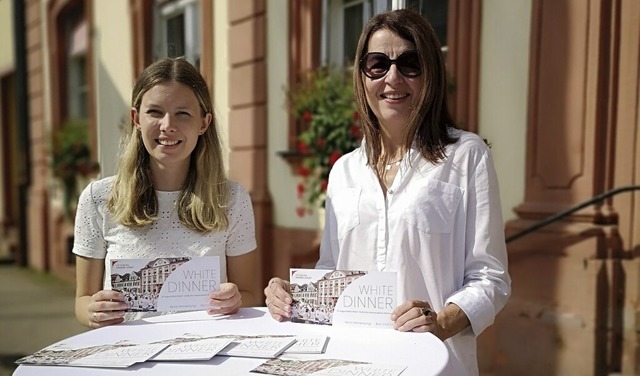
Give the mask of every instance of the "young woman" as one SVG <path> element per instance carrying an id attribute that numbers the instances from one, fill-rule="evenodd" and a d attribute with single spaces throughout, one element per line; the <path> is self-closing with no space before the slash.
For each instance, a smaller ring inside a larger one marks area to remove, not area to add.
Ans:
<path id="1" fill-rule="evenodd" d="M 92 183 L 81 194 L 77 210 L 73 251 L 76 255 L 76 316 L 81 323 L 93 328 L 114 324 L 141 317 L 140 314 L 125 313 L 124 294 L 111 289 L 110 264 L 113 259 L 138 258 L 221 256 L 221 289 L 210 294 L 210 314 L 227 314 L 236 312 L 241 305 L 257 305 L 257 254 L 253 251 L 256 247 L 253 209 L 247 192 L 238 184 L 227 179 L 224 170 L 220 140 L 213 117 L 212 105 L 207 86 L 199 72 L 186 60 L 177 58 L 161 60 L 149 66 L 138 79 L 133 90 L 129 125 L 125 131 L 117 174 Z"/>

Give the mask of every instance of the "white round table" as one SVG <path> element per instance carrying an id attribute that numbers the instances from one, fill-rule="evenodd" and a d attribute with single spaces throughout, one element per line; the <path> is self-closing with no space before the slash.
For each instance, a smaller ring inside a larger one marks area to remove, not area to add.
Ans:
<path id="1" fill-rule="evenodd" d="M 266 312 L 266 307 L 254 308 L 243 308 L 236 314 L 228 316 L 208 316 L 205 311 L 186 312 L 150 318 L 88 331 L 61 341 L 73 346 L 87 346 L 113 343 L 124 340 L 142 343 L 147 343 L 180 336 L 186 333 L 196 333 L 200 335 L 275 335 L 288 334 L 297 335 L 308 334 L 325 335 L 330 337 L 325 353 L 305 355 L 309 359 L 340 359 L 407 366 L 401 376 L 418 376 L 440 375 L 445 373 L 449 357 L 447 348 L 438 338 L 429 333 L 404 333 L 389 329 L 375 329 L 318 325 L 274 321 Z M 178 375 L 196 376 L 201 375 L 258 375 L 249 372 L 267 359 L 216 356 L 210 360 L 190 362 L 150 362 L 140 363 L 125 369 L 54 366 L 20 365 L 13 376 L 28 376 L 121 375 L 133 372 L 137 375 L 171 376 Z"/>

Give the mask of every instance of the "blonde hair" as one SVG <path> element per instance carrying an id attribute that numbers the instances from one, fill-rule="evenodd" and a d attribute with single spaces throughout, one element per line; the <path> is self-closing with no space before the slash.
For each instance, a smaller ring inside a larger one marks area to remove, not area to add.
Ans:
<path id="1" fill-rule="evenodd" d="M 199 138 L 191 156 L 189 170 L 176 207 L 180 221 L 188 228 L 201 232 L 225 230 L 229 226 L 226 211 L 229 194 L 228 182 L 224 169 L 220 140 L 212 109 L 212 103 L 206 83 L 195 67 L 182 58 L 167 58 L 152 64 L 140 75 L 133 89 L 131 106 L 140 111 L 143 94 L 158 84 L 170 82 L 180 83 L 192 89 L 198 100 L 201 108 L 201 116 L 212 113 L 212 123 Z M 150 157 L 143 143 L 140 132 L 136 132 L 132 119 L 123 135 L 117 173 L 108 200 L 107 207 L 114 221 L 129 227 L 143 227 L 157 220 L 158 202 L 152 183 Z"/>
<path id="2" fill-rule="evenodd" d="M 424 158 L 435 164 L 445 158 L 446 146 L 456 142 L 457 138 L 449 136 L 448 127 L 455 127 L 455 123 L 448 110 L 446 69 L 437 35 L 431 25 L 422 15 L 411 9 L 402 9 L 378 14 L 370 19 L 359 39 L 356 52 L 353 75 L 354 89 L 365 141 L 368 164 L 380 169 L 388 162 L 381 159 L 382 150 L 381 131 L 379 122 L 368 104 L 363 74 L 360 68 L 360 60 L 368 51 L 369 38 L 377 31 L 384 29 L 391 31 L 414 45 L 418 53 L 422 73 L 420 77 L 422 85 L 417 106 L 413 109 L 408 122 L 403 144 L 405 149 L 409 150 L 414 140 Z"/>

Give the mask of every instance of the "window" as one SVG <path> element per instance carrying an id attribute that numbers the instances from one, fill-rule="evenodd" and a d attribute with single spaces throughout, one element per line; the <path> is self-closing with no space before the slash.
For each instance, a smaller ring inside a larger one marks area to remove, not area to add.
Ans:
<path id="1" fill-rule="evenodd" d="M 88 105 L 89 101 L 89 95 L 88 74 L 87 70 L 89 49 L 89 28 L 85 13 L 85 9 L 82 2 L 71 2 L 58 13 L 56 18 L 57 28 L 56 43 L 59 51 L 53 60 L 59 63 L 52 67 L 57 73 L 53 89 L 60 94 L 54 102 L 54 122 L 59 126 L 72 119 L 89 119 Z"/>
<path id="2" fill-rule="evenodd" d="M 88 118 L 88 112 L 87 108 L 88 98 L 88 88 L 86 67 L 87 61 L 86 56 L 88 41 L 88 28 L 86 20 L 82 19 L 74 23 L 67 25 L 66 36 L 68 50 L 66 55 L 68 100 L 67 105 L 67 115 L 69 119 L 84 118 Z"/>
<path id="3" fill-rule="evenodd" d="M 364 24 L 364 20 L 367 19 L 370 13 L 363 2 L 358 3 L 344 4 L 343 33 L 343 38 L 344 42 L 343 47 L 343 56 L 342 60 L 344 64 L 348 66 L 353 63 L 353 57 L 355 56 L 359 35 Z"/>
<path id="4" fill-rule="evenodd" d="M 409 8 L 415 9 L 421 13 L 426 18 L 430 21 L 436 33 L 444 51 L 446 52 L 447 48 L 447 30 L 448 8 L 448 0 L 406 0 L 406 7 Z"/>
<path id="5" fill-rule="evenodd" d="M 322 51 L 326 51 L 321 58 L 324 63 L 333 66 L 344 66 L 348 67 L 352 65 L 356 49 L 359 36 L 367 20 L 374 14 L 374 10 L 383 11 L 387 9 L 391 4 L 391 0 L 329 0 L 327 11 L 328 16 L 323 25 L 323 43 L 327 48 Z"/>
<path id="6" fill-rule="evenodd" d="M 156 0 L 156 5 L 154 8 L 154 19 L 153 36 L 154 42 L 153 59 L 158 60 L 165 57 L 179 57 L 183 56 L 196 67 L 200 66 L 201 49 L 200 22 L 200 12 L 198 0 L 177 0 L 173 1 L 161 0 Z"/>
<path id="7" fill-rule="evenodd" d="M 359 36 L 366 22 L 374 15 L 389 10 L 407 8 L 412 8 L 417 10 L 431 22 L 443 47 L 443 51 L 447 51 L 446 44 L 447 32 L 448 0 L 329 0 L 327 12 L 328 16 L 323 27 L 323 37 L 327 53 L 322 56 L 322 61 L 330 65 L 350 67 L 353 63 Z"/>

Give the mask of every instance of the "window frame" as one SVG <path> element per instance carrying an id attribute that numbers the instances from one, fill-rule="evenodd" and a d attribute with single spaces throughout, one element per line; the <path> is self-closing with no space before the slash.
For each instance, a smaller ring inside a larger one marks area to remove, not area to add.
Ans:
<path id="1" fill-rule="evenodd" d="M 156 0 L 153 8 L 154 20 L 152 30 L 153 47 L 152 54 L 154 61 L 169 56 L 168 45 L 168 29 L 167 24 L 171 18 L 181 15 L 184 17 L 182 35 L 184 39 L 184 58 L 198 68 L 199 67 L 202 54 L 202 43 L 201 26 L 202 11 L 200 2 L 197 0 L 180 0 L 172 1 Z"/>
<path id="2" fill-rule="evenodd" d="M 67 32 L 66 39 L 71 39 L 71 43 L 68 43 L 65 55 L 65 61 L 66 81 L 65 88 L 67 101 L 65 112 L 68 118 L 88 118 L 89 83 L 87 80 L 87 45 L 83 50 L 74 52 L 73 38 L 74 40 L 77 33 L 85 33 L 85 42 L 88 43 L 88 27 L 86 19 L 82 19 Z"/>
<path id="3" fill-rule="evenodd" d="M 71 119 L 69 96 L 69 78 L 70 46 L 69 37 L 72 24 L 86 23 L 86 30 L 89 35 L 92 28 L 92 13 L 91 2 L 80 0 L 54 0 L 49 3 L 48 11 L 48 40 L 51 47 L 50 52 L 51 88 L 51 92 L 56 93 L 51 99 L 52 131 L 59 130 L 66 121 Z M 95 89 L 93 83 L 93 73 L 91 69 L 93 58 L 91 37 L 87 34 L 86 47 L 84 54 L 84 73 L 86 116 L 82 117 L 89 123 L 87 132 L 92 160 L 97 159 L 97 135 L 94 108 Z"/>
<path id="4" fill-rule="evenodd" d="M 153 51 L 154 33 L 154 19 L 156 11 L 155 9 L 159 2 L 156 0 L 129 0 L 129 7 L 131 14 L 131 24 L 133 35 L 133 41 L 132 46 L 134 81 L 144 70 L 149 65 L 155 60 Z M 198 44 L 200 53 L 198 67 L 208 86 L 210 91 L 212 91 L 213 85 L 213 50 L 214 46 L 213 35 L 213 3 L 209 0 L 190 0 L 190 1 L 199 3 L 197 8 L 199 12 L 198 23 L 198 30 L 200 35 Z M 167 0 L 162 1 L 166 4 Z"/>

